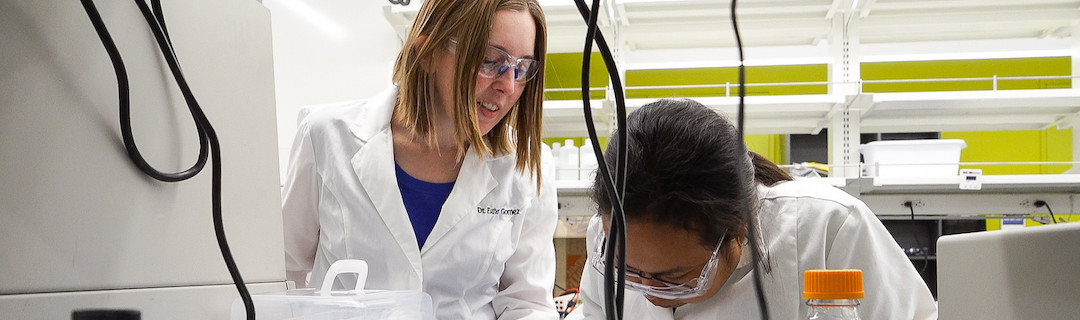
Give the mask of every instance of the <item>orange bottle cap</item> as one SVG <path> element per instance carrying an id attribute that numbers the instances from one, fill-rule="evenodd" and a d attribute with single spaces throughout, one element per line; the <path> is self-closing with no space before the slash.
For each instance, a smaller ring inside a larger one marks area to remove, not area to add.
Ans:
<path id="1" fill-rule="evenodd" d="M 806 299 L 859 299 L 865 296 L 863 289 L 862 275 L 862 271 L 857 269 L 823 270 L 806 270 L 804 273 L 804 288 L 803 297 Z"/>

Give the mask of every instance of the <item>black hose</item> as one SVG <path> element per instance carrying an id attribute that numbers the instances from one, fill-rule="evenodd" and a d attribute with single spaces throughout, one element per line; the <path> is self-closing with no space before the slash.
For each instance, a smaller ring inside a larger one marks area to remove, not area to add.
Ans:
<path id="1" fill-rule="evenodd" d="M 223 228 L 221 204 L 221 158 L 219 141 L 215 131 L 193 95 L 182 73 L 166 30 L 164 18 L 159 0 L 152 0 L 153 12 L 144 1 L 134 0 L 154 35 L 159 47 L 183 96 L 196 125 L 200 143 L 200 151 L 197 162 L 188 169 L 181 172 L 171 173 L 159 171 L 147 162 L 138 149 L 131 129 L 130 116 L 130 92 L 126 69 L 119 51 L 92 0 L 80 0 L 112 62 L 118 85 L 121 130 L 126 151 L 135 166 L 146 175 L 163 182 L 176 182 L 186 180 L 200 173 L 207 161 L 207 153 L 212 159 L 212 213 L 216 239 L 230 275 L 244 303 L 248 320 L 255 320 L 255 312 L 253 302 L 231 253 Z"/>
<path id="2" fill-rule="evenodd" d="M 753 281 L 759 309 L 763 320 L 771 319 L 767 305 L 767 300 L 764 293 L 761 266 L 761 248 L 758 239 L 755 216 L 751 206 L 752 201 L 747 201 L 742 210 L 746 221 L 754 274 Z M 739 103 L 737 117 L 738 140 L 744 155 L 748 153 L 744 138 L 745 106 L 745 68 L 743 52 L 743 47 L 736 17 L 736 0 L 732 0 L 730 8 L 731 19 L 740 63 L 738 72 L 739 78 Z M 740 181 L 747 181 L 755 178 L 739 176 Z"/>
<path id="3" fill-rule="evenodd" d="M 589 10 L 583 0 L 575 0 L 579 11 L 587 24 L 586 43 L 583 51 L 582 66 L 582 98 L 587 128 L 591 141 L 598 141 L 591 110 L 589 83 L 592 42 L 596 42 L 603 58 L 612 84 L 616 102 L 616 120 L 619 139 L 617 147 L 616 175 L 613 179 L 598 143 L 592 145 L 598 164 L 598 172 L 608 186 L 609 196 L 613 201 L 612 216 L 608 230 L 608 237 L 605 249 L 604 292 L 605 309 L 608 320 L 623 319 L 623 303 L 625 295 L 625 259 L 621 259 L 625 254 L 625 218 L 622 206 L 625 187 L 627 148 L 625 125 L 626 121 L 625 98 L 621 81 L 613 58 L 601 32 L 596 27 L 599 9 L 599 0 L 593 0 L 593 10 Z M 617 262 L 619 267 L 615 268 Z"/>

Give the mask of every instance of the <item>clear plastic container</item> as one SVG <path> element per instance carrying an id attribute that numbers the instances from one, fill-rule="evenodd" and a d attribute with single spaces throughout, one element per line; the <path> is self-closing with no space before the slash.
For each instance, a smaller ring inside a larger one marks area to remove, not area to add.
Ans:
<path id="1" fill-rule="evenodd" d="M 396 320 L 435 319 L 430 296 L 420 290 L 404 290 L 386 291 L 366 290 L 362 289 L 366 281 L 367 264 L 360 260 L 340 260 L 332 264 L 320 289 L 301 289 L 272 293 L 251 295 L 258 320 L 349 320 L 392 319 Z M 339 291 L 331 291 L 333 283 L 339 274 L 357 274 L 357 285 L 353 290 Z M 239 298 L 233 302 L 231 316 L 233 320 L 246 319 L 245 306 Z"/>
<path id="2" fill-rule="evenodd" d="M 805 270 L 804 275 L 804 289 L 803 296 L 809 308 L 805 319 L 810 320 L 860 320 L 858 311 L 859 299 L 864 297 L 862 282 L 862 271 L 855 269 L 843 269 L 841 270 Z"/>

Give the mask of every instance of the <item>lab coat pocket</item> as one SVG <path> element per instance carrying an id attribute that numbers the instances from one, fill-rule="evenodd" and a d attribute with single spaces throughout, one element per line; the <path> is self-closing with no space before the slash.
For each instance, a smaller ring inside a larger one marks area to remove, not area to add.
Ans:
<path id="1" fill-rule="evenodd" d="M 489 260 L 491 264 L 487 268 L 491 271 L 487 272 L 494 275 L 501 275 L 504 269 L 505 262 L 514 254 L 517 243 L 513 236 L 514 226 L 514 219 L 508 216 L 500 216 L 500 220 L 497 224 L 500 231 L 495 237 L 496 241 L 493 241 L 491 250 L 492 256 Z"/>
<path id="2" fill-rule="evenodd" d="M 494 215 L 485 218 L 486 222 L 482 232 L 478 233 L 483 235 L 480 245 L 483 256 L 479 259 L 476 271 L 478 272 L 475 282 L 478 288 L 490 288 L 497 285 L 502 273 L 504 264 L 514 252 L 515 245 L 512 240 L 513 222 L 510 217 L 501 215 Z"/>

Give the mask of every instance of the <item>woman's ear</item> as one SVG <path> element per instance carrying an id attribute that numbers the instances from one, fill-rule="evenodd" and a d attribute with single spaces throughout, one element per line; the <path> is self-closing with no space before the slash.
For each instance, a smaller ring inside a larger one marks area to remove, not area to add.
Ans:
<path id="1" fill-rule="evenodd" d="M 425 72 L 430 74 L 434 72 L 433 55 L 424 58 L 418 62 L 422 68 Z M 425 35 L 419 35 L 413 44 L 413 48 L 414 52 L 419 52 L 420 46 L 421 48 L 429 37 Z"/>

